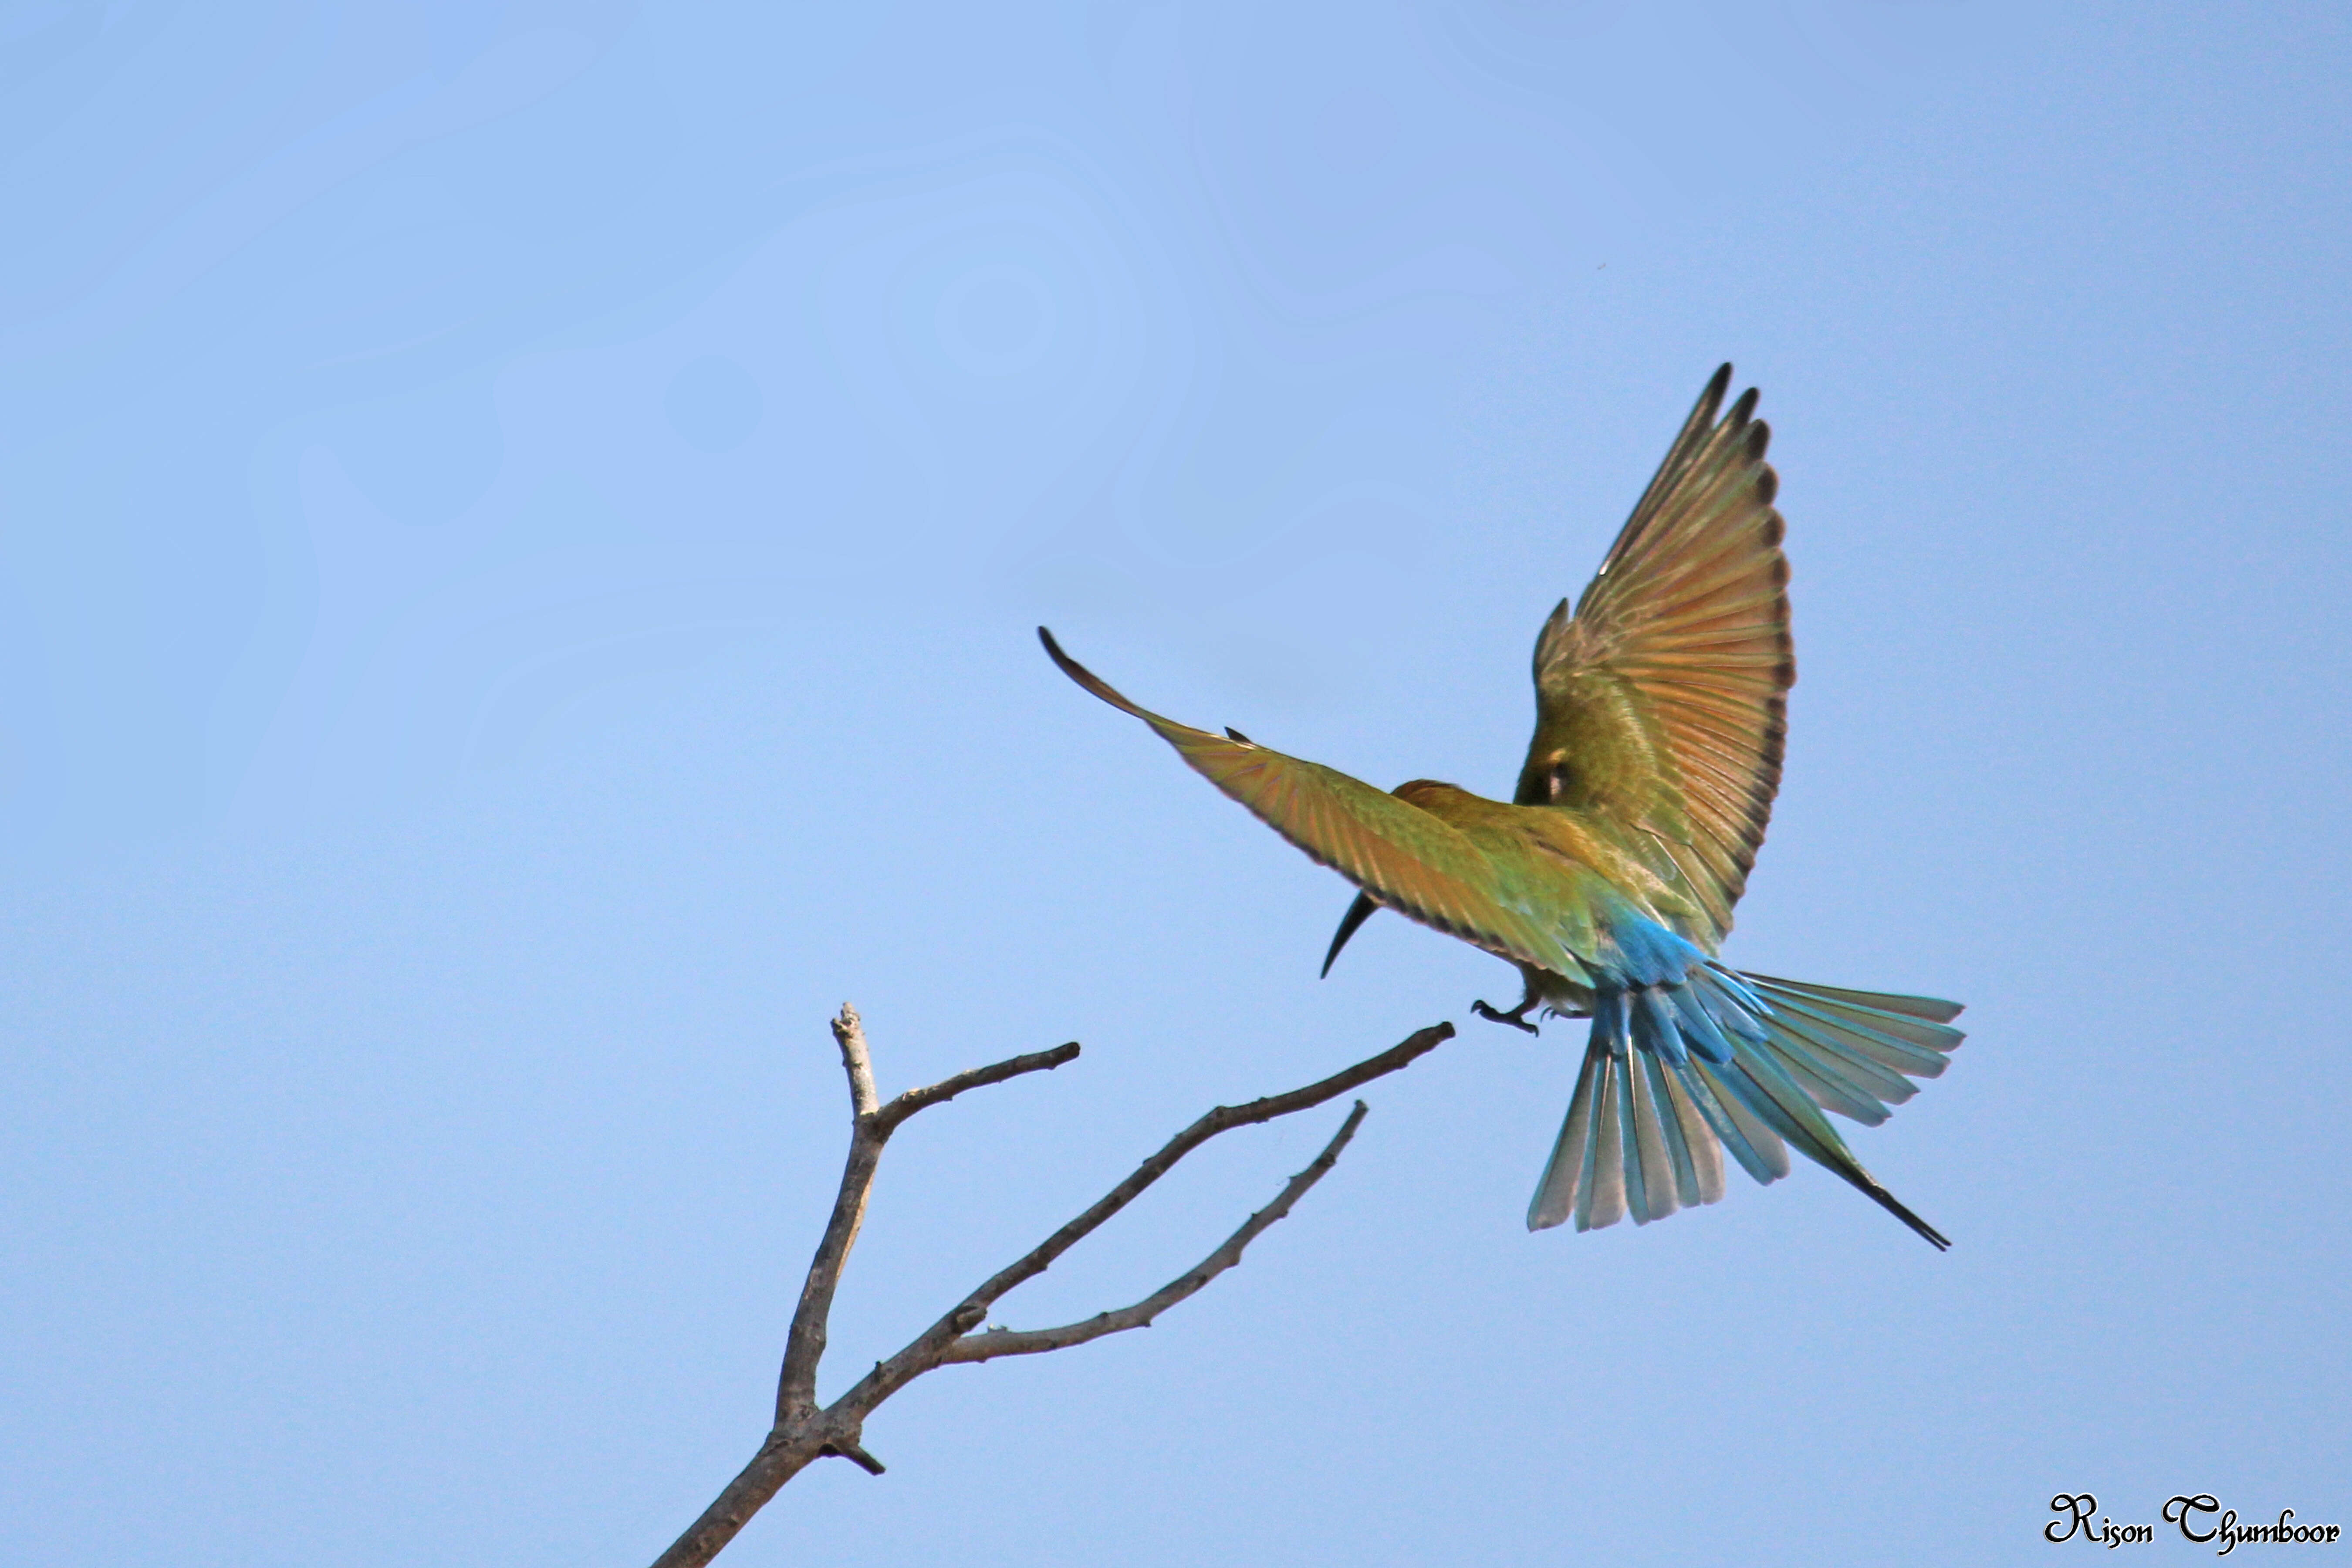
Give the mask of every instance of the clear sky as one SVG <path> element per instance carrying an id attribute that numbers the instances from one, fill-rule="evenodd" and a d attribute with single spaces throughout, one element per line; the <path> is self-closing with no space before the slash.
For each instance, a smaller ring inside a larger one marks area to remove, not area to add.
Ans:
<path id="1" fill-rule="evenodd" d="M 2340 5 L 1559 4 L 908 5 L 12 3 L 0 7 L 0 1561 L 135 1564 L 606 1563 L 649 1560 L 757 1446 L 792 1298 L 838 1173 L 845 1097 L 824 1020 L 845 997 L 866 1015 L 886 1090 L 1075 1037 L 1082 1061 L 929 1114 L 893 1146 L 837 1310 L 829 1394 L 1211 1104 L 1301 1083 L 1444 1017 L 1465 1035 L 1391 1081 L 1339 1169 L 1230 1275 L 1145 1334 L 927 1379 L 868 1426 L 885 1479 L 829 1462 L 782 1493 L 726 1561 L 1025 1564 L 2025 1562 L 2057 1490 L 2145 1521 L 2176 1491 L 2352 1525 L 2345 876 L 2351 468 L 2344 432 L 2352 14 Z M 1535 628 L 1589 574 L 1708 373 L 1729 357 L 1775 426 L 1801 655 L 1786 786 L 1727 957 L 1767 973 L 1966 1000 L 1969 1044 L 1857 1153 L 1957 1245 L 1944 1257 L 1819 1170 L 1648 1227 L 1528 1235 L 1521 1214 L 1571 1087 L 1582 1026 L 1525 1039 L 1466 1012 L 1517 994 L 1504 964 L 1388 915 L 1315 978 L 1348 892 L 1047 666 L 1036 623 L 1144 702 L 1391 784 L 1423 774 L 1504 794 L 1524 747 Z M 1265 1201 L 1338 1122 L 1339 1108 L 1221 1142 L 1000 1314 L 1035 1326 L 1140 1296 Z"/>

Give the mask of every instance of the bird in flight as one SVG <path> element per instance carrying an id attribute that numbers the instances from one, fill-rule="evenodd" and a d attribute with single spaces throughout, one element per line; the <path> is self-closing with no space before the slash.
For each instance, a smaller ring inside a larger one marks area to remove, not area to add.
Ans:
<path id="1" fill-rule="evenodd" d="M 1386 907 L 1513 963 L 1524 978 L 1523 998 L 1507 1013 L 1478 1001 L 1479 1016 L 1534 1033 L 1530 1011 L 1591 1019 L 1590 1039 L 1567 1117 L 1527 1214 L 1529 1228 L 1643 1224 L 1724 1196 L 1725 1152 L 1760 1184 L 1788 1174 L 1790 1145 L 1872 1198 L 1940 1250 L 1950 1244 L 1858 1163 L 1823 1110 L 1874 1126 L 1948 1064 L 1959 1004 L 1779 979 L 1729 969 L 1717 956 L 1764 834 L 1782 769 L 1786 694 L 1795 679 L 1777 483 L 1753 388 L 1723 411 L 1732 366 L 1717 371 L 1574 610 L 1562 599 L 1534 646 L 1537 728 L 1509 804 L 1424 778 L 1383 792 L 1336 770 L 1261 746 L 1234 731 L 1212 735 L 1143 710 L 1072 659 L 1041 626 L 1045 651 L 1078 686 L 1150 726 L 1197 771 L 1304 852 L 1360 889 L 1331 942 L 1323 973 L 1365 919 Z"/>

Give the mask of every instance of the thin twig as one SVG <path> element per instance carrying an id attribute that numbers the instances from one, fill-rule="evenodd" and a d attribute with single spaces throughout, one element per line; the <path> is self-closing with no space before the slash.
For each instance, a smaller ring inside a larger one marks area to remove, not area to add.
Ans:
<path id="1" fill-rule="evenodd" d="M 992 1085 L 1027 1073 L 1055 1068 L 1079 1057 L 1082 1049 L 1076 1041 L 1046 1050 L 1020 1056 L 982 1068 L 969 1069 L 929 1087 L 906 1091 L 874 1113 L 884 1137 L 919 1111 L 948 1100 L 971 1089 Z"/>
<path id="2" fill-rule="evenodd" d="M 1041 1353 L 1073 1346 L 1120 1331 L 1150 1326 L 1158 1315 L 1203 1289 L 1214 1277 L 1237 1265 L 1249 1243 L 1287 1214 L 1297 1200 L 1332 1168 L 1368 1112 L 1368 1106 L 1359 1100 L 1333 1138 L 1308 1166 L 1292 1177 L 1272 1204 L 1259 1211 L 1199 1264 L 1138 1303 L 1080 1321 L 1038 1331 L 993 1330 L 968 1334 L 951 1343 L 942 1359 L 943 1363 L 981 1363 L 1002 1356 Z"/>

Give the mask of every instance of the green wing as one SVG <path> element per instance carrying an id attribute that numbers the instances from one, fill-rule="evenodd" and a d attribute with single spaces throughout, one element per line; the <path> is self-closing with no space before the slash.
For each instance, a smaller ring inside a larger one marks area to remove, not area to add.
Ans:
<path id="1" fill-rule="evenodd" d="M 1216 735 L 1167 720 L 1135 704 L 1068 657 L 1043 626 L 1040 640 L 1059 668 L 1087 691 L 1151 726 L 1194 769 L 1319 864 L 1336 870 L 1383 904 L 1502 957 L 1582 980 L 1587 971 L 1559 935 L 1563 910 L 1544 910 L 1545 900 L 1520 889 L 1471 835 L 1428 811 L 1335 770 L 1233 737 Z"/>
<path id="2" fill-rule="evenodd" d="M 1795 679 L 1776 476 L 1765 460 L 1769 428 L 1752 417 L 1758 394 L 1751 388 L 1718 420 L 1732 368 L 1726 363 L 1711 381 L 1571 616 L 1564 599 L 1542 628 L 1534 657 L 1538 722 L 1515 798 L 1521 804 L 1577 806 L 1615 825 L 1629 849 L 1662 851 L 1691 894 L 1704 924 L 1684 933 L 1711 948 L 1728 931 L 1779 785 L 1785 735 L 1785 694 Z"/>

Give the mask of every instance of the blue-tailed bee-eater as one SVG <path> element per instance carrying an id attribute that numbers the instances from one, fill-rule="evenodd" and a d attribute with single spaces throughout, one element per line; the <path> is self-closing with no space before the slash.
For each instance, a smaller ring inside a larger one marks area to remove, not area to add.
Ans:
<path id="1" fill-rule="evenodd" d="M 1418 778 L 1386 793 L 1331 768 L 1170 721 L 1133 704 L 1039 634 L 1060 669 L 1095 696 L 1149 724 L 1192 767 L 1296 846 L 1360 889 L 1331 943 L 1324 972 L 1364 919 L 1386 907 L 1513 963 L 1525 981 L 1522 999 L 1507 1013 L 1477 1002 L 1479 1015 L 1533 1032 L 1530 1011 L 1591 1019 L 1590 1040 L 1566 1120 L 1527 1214 L 1530 1228 L 1651 1221 L 1724 1195 L 1724 1151 L 1760 1184 L 1787 1174 L 1789 1145 L 1837 1174 L 1942 1249 L 1948 1240 L 1897 1200 L 1854 1159 L 1823 1111 L 1875 1126 L 1961 1041 L 1955 1003 L 1795 982 L 1732 970 L 1717 957 L 1765 831 L 1781 772 L 1786 693 L 1796 679 L 1776 481 L 1752 388 L 1722 412 L 1732 367 L 1715 374 L 1572 613 L 1563 599 L 1542 626 L 1534 649 L 1537 726 L 1511 802 L 1490 800 L 1450 784 Z"/>

